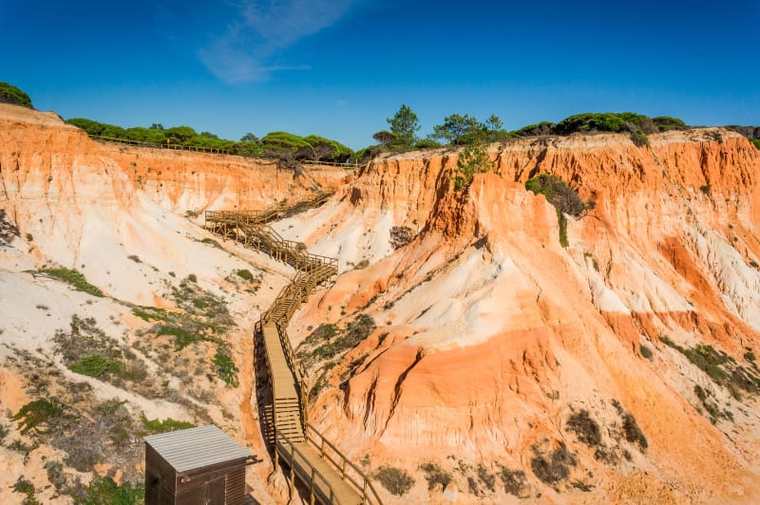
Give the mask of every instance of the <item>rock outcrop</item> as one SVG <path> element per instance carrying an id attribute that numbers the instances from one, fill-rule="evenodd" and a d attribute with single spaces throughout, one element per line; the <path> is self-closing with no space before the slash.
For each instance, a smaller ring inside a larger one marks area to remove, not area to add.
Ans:
<path id="1" fill-rule="evenodd" d="M 319 399 L 311 410 L 312 420 L 358 459 L 366 456 L 373 467 L 396 465 L 417 476 L 418 485 L 398 502 L 436 500 L 437 491 L 422 484 L 430 462 L 449 473 L 459 501 L 504 502 L 514 494 L 543 503 L 754 503 L 757 499 L 760 411 L 760 372 L 755 358 L 760 351 L 760 152 L 742 136 L 719 128 L 650 135 L 650 148 L 635 147 L 626 136 L 609 134 L 519 140 L 491 148 L 494 172 L 477 176 L 465 194 L 450 188 L 458 153 L 443 150 L 378 159 L 327 206 L 278 224 L 280 232 L 307 242 L 312 250 L 339 256 L 346 271 L 331 290 L 315 297 L 291 324 L 290 335 L 302 339 L 326 322 L 345 338 L 360 313 L 375 321 L 365 339 L 341 353 L 307 339 L 300 351 L 310 361 Z M 546 200 L 525 190 L 526 179 L 545 171 L 560 176 L 596 206 L 581 219 L 568 218 L 568 248 L 560 246 L 557 213 Z M 417 234 L 410 243 L 393 251 L 389 230 L 403 225 Z M 478 468 L 488 475 L 514 476 L 492 491 L 478 479 Z M 578 431 L 583 424 L 594 436 Z"/>

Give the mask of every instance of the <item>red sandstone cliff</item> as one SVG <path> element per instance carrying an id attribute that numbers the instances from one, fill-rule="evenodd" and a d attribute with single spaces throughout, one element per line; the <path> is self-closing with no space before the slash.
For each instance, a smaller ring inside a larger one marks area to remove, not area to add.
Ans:
<path id="1" fill-rule="evenodd" d="M 449 190 L 457 152 L 412 153 L 377 160 L 328 206 L 280 224 L 282 232 L 307 240 L 314 251 L 339 255 L 347 269 L 332 289 L 314 299 L 291 324 L 291 336 L 299 341 L 324 320 L 343 327 L 361 313 L 370 315 L 378 326 L 365 341 L 334 359 L 313 365 L 314 382 L 323 374 L 328 384 L 311 410 L 312 419 L 358 459 L 366 454 L 374 469 L 385 463 L 407 469 L 424 483 L 419 465 L 434 462 L 454 477 L 442 496 L 459 501 L 505 502 L 518 499 L 505 489 L 489 492 L 477 478 L 478 464 L 498 477 L 502 468 L 523 472 L 516 495 L 543 503 L 754 503 L 760 500 L 760 411 L 757 400 L 760 372 L 754 359 L 760 351 L 760 153 L 741 136 L 719 129 L 703 129 L 650 136 L 651 148 L 638 148 L 622 135 L 577 136 L 516 141 L 490 149 L 495 173 L 478 175 L 466 195 Z M 567 249 L 559 245 L 557 214 L 544 198 L 524 190 L 525 180 L 539 172 L 555 173 L 597 204 L 583 219 L 569 218 Z M 602 433 L 592 446 L 581 441 L 567 420 L 584 409 Z M 389 229 L 403 225 L 419 232 L 412 242 L 394 252 L 389 243 Z M 540 476 L 542 462 L 551 466 L 553 453 L 566 460 L 567 474 L 555 481 Z M 406 497 L 416 501 L 437 500 L 441 495 L 419 483 Z M 646 438 L 646 448 L 635 438 L 631 418 Z M 368 268 L 349 269 L 366 258 Z"/>

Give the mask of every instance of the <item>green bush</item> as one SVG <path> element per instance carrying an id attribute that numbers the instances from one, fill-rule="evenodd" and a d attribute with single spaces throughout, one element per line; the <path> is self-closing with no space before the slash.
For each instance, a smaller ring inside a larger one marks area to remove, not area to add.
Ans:
<path id="1" fill-rule="evenodd" d="M 238 276 L 243 279 L 250 282 L 254 280 L 254 276 L 253 275 L 249 270 L 245 269 L 240 269 L 236 271 L 237 276 Z"/>
<path id="2" fill-rule="evenodd" d="M 583 409 L 578 412 L 574 413 L 568 418 L 567 425 L 567 429 L 575 433 L 579 441 L 591 447 L 598 447 L 601 443 L 601 431 L 598 423 L 592 418 L 587 410 Z"/>
<path id="3" fill-rule="evenodd" d="M 645 358 L 651 360 L 653 356 L 653 353 L 650 348 L 643 344 L 642 343 L 639 347 L 640 354 Z"/>
<path id="4" fill-rule="evenodd" d="M 32 430 L 38 433 L 43 433 L 47 430 L 41 428 L 41 425 L 47 425 L 49 429 L 52 422 L 62 416 L 64 412 L 63 406 L 54 400 L 38 399 L 25 404 L 15 415 L 11 417 L 11 420 L 18 422 L 20 433 L 24 435 Z"/>
<path id="5" fill-rule="evenodd" d="M 144 503 L 144 496 L 145 492 L 144 487 L 140 482 L 135 484 L 128 482 L 121 485 L 115 483 L 111 477 L 95 477 L 83 491 L 80 495 L 74 496 L 74 505 L 140 505 Z"/>
<path id="6" fill-rule="evenodd" d="M 760 150 L 760 139 L 754 139 L 751 141 L 755 146 L 756 148 Z"/>
<path id="7" fill-rule="evenodd" d="M 421 139 L 417 141 L 414 145 L 414 149 L 427 149 L 440 148 L 441 144 L 433 139 L 425 138 L 426 139 Z"/>
<path id="8" fill-rule="evenodd" d="M 238 371 L 237 367 L 225 348 L 219 347 L 216 352 L 213 361 L 219 376 L 228 386 L 237 387 L 239 383 L 237 375 Z"/>
<path id="9" fill-rule="evenodd" d="M 680 119 L 668 116 L 660 116 L 652 118 L 652 120 L 657 127 L 659 131 L 682 130 L 687 129 L 688 127 L 685 122 Z"/>
<path id="10" fill-rule="evenodd" d="M 473 143 L 466 146 L 459 155 L 457 163 L 457 173 L 454 179 L 454 187 L 456 191 L 461 191 L 469 187 L 474 177 L 475 173 L 489 172 L 492 168 L 492 164 L 489 158 L 485 145 L 480 143 Z"/>
<path id="11" fill-rule="evenodd" d="M 444 491 L 452 481 L 452 477 L 450 473 L 444 470 L 438 465 L 434 463 L 426 463 L 418 467 L 424 472 L 428 485 L 428 489 L 430 490 L 434 489 L 437 485 L 441 486 Z"/>
<path id="12" fill-rule="evenodd" d="M 40 503 L 35 497 L 35 488 L 33 484 L 28 480 L 20 476 L 11 489 L 16 493 L 26 495 L 22 502 L 22 505 L 40 505 Z"/>
<path id="13" fill-rule="evenodd" d="M 554 131 L 555 123 L 547 121 L 543 121 L 538 123 L 532 124 L 519 129 L 513 132 L 516 136 L 523 137 L 535 136 L 548 135 L 555 133 Z"/>
<path id="14" fill-rule="evenodd" d="M 192 428 L 195 426 L 191 423 L 177 420 L 171 418 L 167 418 L 163 420 L 157 419 L 149 419 L 143 416 L 142 419 L 143 426 L 147 433 L 145 434 L 151 434 L 164 433 L 179 430 Z"/>
<path id="15" fill-rule="evenodd" d="M 104 293 L 97 287 L 89 283 L 81 273 L 75 270 L 62 267 L 57 268 L 43 268 L 37 272 L 67 283 L 75 289 L 97 297 L 103 297 Z"/>
<path id="16" fill-rule="evenodd" d="M 560 244 L 563 248 L 567 248 L 569 245 L 569 241 L 567 235 L 567 228 L 568 222 L 566 217 L 564 213 L 559 210 L 561 209 L 557 208 L 556 209 L 558 219 L 559 237 Z"/>
<path id="17" fill-rule="evenodd" d="M 191 344 L 202 340 L 201 336 L 191 332 L 184 328 L 168 325 L 161 325 L 157 331 L 157 335 L 162 336 L 171 336 L 175 337 L 175 346 L 177 350 L 180 350 Z"/>
<path id="18" fill-rule="evenodd" d="M 659 130 L 651 119 L 644 115 L 628 112 L 621 113 L 587 113 L 577 114 L 564 119 L 555 125 L 554 129 L 556 133 L 563 135 L 579 132 L 631 132 L 638 129 L 645 133 L 653 133 Z"/>
<path id="19" fill-rule="evenodd" d="M 640 130 L 635 130 L 630 133 L 631 140 L 636 146 L 640 147 L 649 146 L 649 141 L 648 136 Z"/>
<path id="20" fill-rule="evenodd" d="M 550 485 L 554 485 L 559 482 L 568 478 L 570 473 L 570 467 L 577 465 L 576 457 L 568 451 L 564 442 L 560 442 L 559 446 L 549 455 L 545 455 L 539 452 L 534 448 L 534 455 L 531 461 L 531 467 L 535 476 L 544 483 Z"/>
<path id="21" fill-rule="evenodd" d="M 312 147 L 314 154 L 314 159 L 318 160 L 336 162 L 345 162 L 350 158 L 353 152 L 350 148 L 336 141 L 312 134 L 302 138 Z"/>
<path id="22" fill-rule="evenodd" d="M 120 361 L 99 355 L 89 355 L 81 358 L 69 366 L 73 372 L 92 377 L 99 378 L 113 374 L 118 375 L 123 372 L 123 365 Z"/>
<path id="23" fill-rule="evenodd" d="M 65 121 L 69 124 L 81 128 L 91 136 L 109 137 L 124 140 L 135 141 L 159 146 L 178 145 L 189 147 L 222 150 L 241 155 L 287 159 L 305 159 L 341 162 L 348 160 L 354 153 L 351 149 L 337 141 L 316 135 L 304 137 L 283 131 L 269 133 L 259 140 L 255 135 L 247 134 L 238 142 L 221 138 L 210 132 L 197 132 L 189 126 L 179 126 L 168 128 L 155 124 L 148 128 L 142 127 L 125 128 L 84 118 L 72 118 Z"/>
<path id="24" fill-rule="evenodd" d="M 522 496 L 526 490 L 527 484 L 527 479 L 524 471 L 520 470 L 512 470 L 506 467 L 502 466 L 500 470 L 499 475 L 506 493 L 516 496 Z"/>
<path id="25" fill-rule="evenodd" d="M 28 94 L 27 94 L 19 88 L 6 82 L 0 82 L 0 103 L 7 103 L 32 108 L 32 101 Z"/>
<path id="26" fill-rule="evenodd" d="M 548 202 L 558 209 L 559 211 L 579 218 L 586 210 L 592 207 L 592 204 L 583 202 L 578 193 L 560 178 L 551 174 L 540 174 L 527 181 L 525 185 L 526 189 L 536 194 L 540 194 L 544 195 Z"/>
<path id="27" fill-rule="evenodd" d="M 382 466 L 374 473 L 374 478 L 381 483 L 382 486 L 395 496 L 401 496 L 407 493 L 413 486 L 415 481 L 405 470 L 387 466 Z"/>

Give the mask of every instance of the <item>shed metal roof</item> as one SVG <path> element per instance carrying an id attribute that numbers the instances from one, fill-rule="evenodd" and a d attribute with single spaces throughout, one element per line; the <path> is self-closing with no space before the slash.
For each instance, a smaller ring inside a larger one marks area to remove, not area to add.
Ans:
<path id="1" fill-rule="evenodd" d="M 251 451 L 247 448 L 240 446 L 221 430 L 215 426 L 210 425 L 148 436 L 143 439 L 160 455 L 179 473 L 229 461 L 237 460 L 251 456 Z"/>

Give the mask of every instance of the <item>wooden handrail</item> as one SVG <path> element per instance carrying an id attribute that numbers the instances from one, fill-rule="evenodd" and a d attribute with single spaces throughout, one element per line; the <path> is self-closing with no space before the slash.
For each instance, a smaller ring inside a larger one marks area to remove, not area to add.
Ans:
<path id="1" fill-rule="evenodd" d="M 340 468 L 343 478 L 349 479 L 356 489 L 360 491 L 367 503 L 375 503 L 382 505 L 382 501 L 379 496 L 371 481 L 361 469 L 347 458 L 341 451 L 317 430 L 314 426 L 307 422 L 305 427 L 306 429 L 306 437 L 307 441 L 320 448 L 322 455 L 332 463 L 336 468 Z M 350 467 L 360 476 L 362 483 L 357 482 L 344 472 L 347 464 Z M 338 455 L 341 461 L 340 464 L 336 462 L 325 453 L 324 448 L 325 444 Z M 309 432 L 313 432 L 318 437 L 318 441 L 313 439 L 309 436 Z M 367 488 L 372 492 L 371 496 L 365 492 Z"/>
<path id="2" fill-rule="evenodd" d="M 362 504 L 383 505 L 381 500 L 371 481 L 358 466 L 350 461 L 343 453 L 308 422 L 306 412 L 307 403 L 305 379 L 307 375 L 304 365 L 298 360 L 286 331 L 290 318 L 317 286 L 338 273 L 338 259 L 309 253 L 302 243 L 284 239 L 266 223 L 280 215 L 281 205 L 278 212 L 265 211 L 258 213 L 242 211 L 207 211 L 205 220 L 212 225 L 212 229 L 227 236 L 240 237 L 232 230 L 239 230 L 254 240 L 244 242 L 254 244 L 278 259 L 292 265 L 297 272 L 292 281 L 281 289 L 271 306 L 261 317 L 258 324 L 262 329 L 268 324 L 274 324 L 286 364 L 293 374 L 294 384 L 297 390 L 301 425 L 305 442 L 318 448 L 323 459 L 334 467 L 339 476 L 353 488 L 362 499 Z M 313 492 L 315 474 L 319 476 L 327 485 L 330 491 L 329 503 L 337 503 L 337 496 L 331 484 L 309 461 L 298 449 L 295 443 L 277 429 L 277 398 L 273 402 L 273 417 L 276 452 L 291 463 L 291 475 L 297 471 Z M 302 471 L 295 462 L 296 451 L 308 467 Z M 266 362 L 271 376 L 273 371 L 268 355 Z"/>
<path id="3" fill-rule="evenodd" d="M 302 461 L 309 467 L 311 475 L 308 475 L 309 478 L 316 474 L 326 485 L 330 492 L 330 503 L 336 503 L 340 504 L 338 497 L 328 479 L 313 465 L 309 461 L 305 454 L 297 448 L 295 443 L 294 443 L 283 434 L 278 434 L 276 437 L 277 450 L 279 451 L 279 444 L 283 443 L 283 450 L 279 453 L 287 460 L 291 470 L 300 473 L 294 457 L 296 453 L 300 456 Z M 288 456 L 288 448 L 284 447 L 287 443 L 291 452 Z M 302 474 L 302 478 L 307 476 Z"/>

